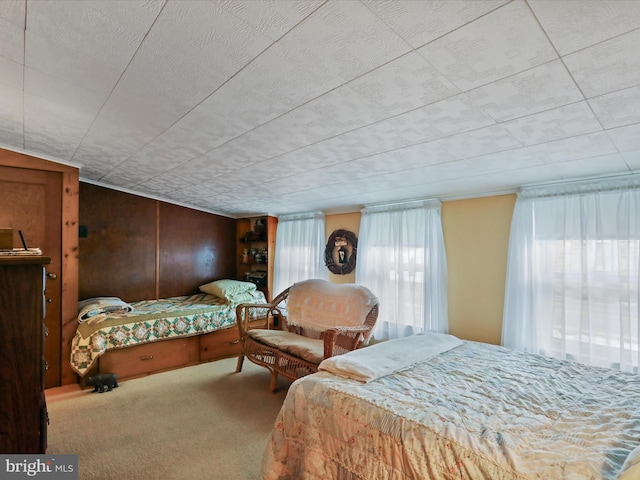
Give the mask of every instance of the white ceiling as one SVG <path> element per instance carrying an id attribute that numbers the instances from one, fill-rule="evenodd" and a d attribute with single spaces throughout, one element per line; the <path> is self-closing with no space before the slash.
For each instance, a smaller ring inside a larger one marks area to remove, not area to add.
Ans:
<path id="1" fill-rule="evenodd" d="M 634 0 L 438 0 L 409 1 L 353 0 L 232 0 L 206 1 L 0 0 L 0 146 L 80 167 L 81 179 L 234 217 L 267 213 L 274 215 L 319 210 L 327 212 L 354 211 L 364 205 L 428 197 L 447 199 L 514 191 L 519 185 L 640 172 L 640 1 Z"/>

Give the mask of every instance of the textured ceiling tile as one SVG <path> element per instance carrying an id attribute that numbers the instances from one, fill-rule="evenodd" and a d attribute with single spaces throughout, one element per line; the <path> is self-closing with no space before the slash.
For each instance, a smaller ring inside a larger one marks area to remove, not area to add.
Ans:
<path id="1" fill-rule="evenodd" d="M 522 143 L 518 141 L 501 125 L 490 125 L 490 126 L 451 136 L 431 142 L 429 145 L 438 146 L 460 159 L 478 156 L 495 152 L 506 150 L 516 149 L 522 146 Z"/>
<path id="2" fill-rule="evenodd" d="M 251 131 L 229 142 L 225 146 L 235 149 L 238 155 L 243 155 L 247 160 L 253 163 L 268 159 L 299 148 L 306 144 L 306 139 L 297 137 L 296 135 L 289 135 L 288 129 L 275 128 L 276 124 L 268 124 Z M 277 124 L 278 125 L 286 126 L 287 122 L 283 120 Z M 313 136 L 313 131 L 308 133 Z"/>
<path id="3" fill-rule="evenodd" d="M 585 99 L 560 60 L 556 60 L 467 92 L 465 96 L 471 104 L 481 109 L 497 121 L 505 121 L 550 109 Z"/>
<path id="4" fill-rule="evenodd" d="M 275 1 L 219 0 L 219 4 L 234 15 L 244 21 L 256 30 L 275 41 L 286 33 L 321 5 L 326 0 L 315 0 Z"/>
<path id="5" fill-rule="evenodd" d="M 516 189 L 519 185 L 592 175 L 609 175 L 638 170 L 640 143 L 638 107 L 640 69 L 638 4 L 621 0 L 594 3 L 525 1 L 319 1 L 165 0 L 0 1 L 0 144 L 66 162 L 72 151 L 82 179 L 99 182 L 231 216 L 332 208 L 347 209 L 367 201 L 383 202 L 437 195 L 448 198 Z M 573 81 L 560 63 L 549 39 L 563 52 L 573 52 L 563 59 Z M 276 196 L 266 185 L 287 185 Z"/>
<path id="6" fill-rule="evenodd" d="M 25 129 L 25 150 L 42 153 L 66 160 L 70 160 L 92 120 L 94 112 L 84 111 L 80 108 L 74 109 L 70 104 L 68 107 L 64 104 L 40 97 L 25 93 L 24 102 Z"/>
<path id="7" fill-rule="evenodd" d="M 151 162 L 156 155 L 172 157 L 179 164 L 184 164 L 214 149 L 235 138 L 251 128 L 238 117 L 231 115 L 225 115 L 225 108 L 220 108 L 218 103 L 210 100 L 201 104 L 186 115 L 168 129 L 130 157 L 127 161 L 147 164 Z M 149 175 L 157 173 L 149 171 Z M 142 174 L 142 179 L 146 178 Z"/>
<path id="8" fill-rule="evenodd" d="M 141 0 L 122 2 L 115 0 L 87 1 L 83 0 L 66 0 L 62 2 L 55 0 L 41 0 L 28 3 L 27 29 L 52 42 L 84 56 L 91 56 L 103 60 L 121 56 L 127 59 L 133 53 L 160 11 L 164 2 L 160 0 Z M 102 49 L 96 49 L 97 45 L 103 45 Z M 87 39 L 92 39 L 93 43 L 87 43 Z"/>
<path id="9" fill-rule="evenodd" d="M 74 162 L 84 166 L 81 170 L 81 177 L 85 172 L 90 172 L 91 176 L 86 177 L 92 180 L 99 180 L 124 161 L 134 149 L 134 145 L 126 138 L 117 145 L 104 145 L 95 144 L 91 145 L 86 142 L 81 143 L 76 152 L 73 158 Z M 122 130 L 120 134 L 127 135 L 126 130 Z"/>
<path id="10" fill-rule="evenodd" d="M 156 155 L 171 156 L 179 163 L 183 163 L 206 153 L 240 134 L 245 130 L 236 126 L 232 120 L 225 122 L 225 117 L 218 115 L 214 116 L 210 113 L 203 114 L 204 112 L 194 110 L 171 127 L 135 153 L 127 161 L 147 163 Z"/>
<path id="11" fill-rule="evenodd" d="M 53 102 L 59 104 L 57 111 L 53 112 L 55 116 L 50 120 L 64 122 L 66 116 L 86 116 L 86 122 L 82 131 L 83 136 L 93 119 L 106 99 L 106 95 L 99 94 L 94 91 L 74 84 L 40 71 L 25 67 L 24 88 L 25 92 L 46 102 Z"/>
<path id="12" fill-rule="evenodd" d="M 276 43 L 258 57 L 232 79 L 233 83 L 239 83 L 244 90 L 253 92 L 257 97 L 261 97 L 267 105 L 273 105 L 272 109 L 280 113 L 290 110 L 344 83 L 337 75 L 324 68 L 322 64 L 315 64 L 292 48 L 285 48 L 280 43 Z M 282 109 L 283 104 L 286 108 Z"/>
<path id="13" fill-rule="evenodd" d="M 102 60 L 97 57 L 85 57 L 33 32 L 28 35 L 26 43 L 25 65 L 33 71 L 38 71 L 80 87 L 85 88 L 107 97 L 125 68 L 129 59 L 122 58 L 118 59 Z"/>
<path id="14" fill-rule="evenodd" d="M 385 188 L 394 188 L 419 184 L 443 181 L 477 175 L 481 172 L 476 166 L 465 160 L 457 160 L 444 163 L 433 164 L 411 169 L 404 171 L 402 170 L 384 174 L 384 176 L 371 176 L 363 180 L 363 184 L 367 184 L 374 192 L 377 184 L 383 192 Z"/>
<path id="15" fill-rule="evenodd" d="M 166 176 L 162 178 L 151 178 L 139 184 L 138 185 L 136 190 L 142 190 L 149 193 L 157 195 L 166 195 L 170 194 L 177 197 L 180 190 L 187 190 L 194 184 L 194 180 L 182 175 L 178 175 Z M 179 200 L 184 201 L 182 197 Z"/>
<path id="16" fill-rule="evenodd" d="M 24 149 L 23 124 L 23 94 L 21 90 L 13 88 L 0 82 L 0 143 L 8 146 L 12 146 L 16 148 Z"/>
<path id="17" fill-rule="evenodd" d="M 134 160 L 128 159 L 109 172 L 103 179 L 104 181 L 121 185 L 127 188 L 133 188 L 144 181 L 155 176 L 171 170 L 177 166 L 180 162 L 180 158 L 159 149 L 151 148 L 145 152 L 148 154 L 143 158 L 139 157 Z M 176 171 L 173 175 L 180 175 Z"/>
<path id="18" fill-rule="evenodd" d="M 526 145 L 531 145 L 598 131 L 602 129 L 586 102 L 579 102 L 574 104 L 543 112 L 503 123 L 504 127 L 517 139 Z"/>
<path id="19" fill-rule="evenodd" d="M 207 161 L 203 158 L 199 158 L 179 167 L 170 169 L 160 174 L 147 179 L 142 184 L 155 191 L 161 189 L 166 193 L 174 193 L 184 189 L 188 189 L 204 182 L 215 188 L 219 188 L 221 178 L 228 183 L 230 168 L 225 164 L 214 164 Z"/>
<path id="20" fill-rule="evenodd" d="M 484 173 L 490 173 L 501 171 L 507 171 L 532 167 L 545 164 L 545 157 L 535 150 L 530 147 L 509 151 L 489 154 L 468 159 L 468 162 Z"/>
<path id="21" fill-rule="evenodd" d="M 563 139 L 542 144 L 534 145 L 528 149 L 543 157 L 549 163 L 599 156 L 616 153 L 616 147 L 611 141 L 606 132 L 597 132 L 584 135 Z"/>
<path id="22" fill-rule="evenodd" d="M 619 151 L 623 152 L 633 150 L 640 149 L 640 123 L 610 130 L 606 132 Z"/>
<path id="23" fill-rule="evenodd" d="M 104 147 L 121 144 L 126 130 L 128 149 L 120 145 L 127 158 L 174 124 L 177 120 L 199 103 L 229 75 L 233 73 L 261 51 L 270 41 L 212 3 L 198 2 L 168 3 L 105 105 L 84 142 L 88 148 Z"/>
<path id="24" fill-rule="evenodd" d="M 264 182 L 277 181 L 297 175 L 304 174 L 309 171 L 328 167 L 326 166 L 338 163 L 336 160 L 326 159 L 319 161 L 307 153 L 306 149 L 300 149 L 281 156 L 262 161 L 256 164 L 252 165 L 247 176 L 259 179 Z"/>
<path id="25" fill-rule="evenodd" d="M 640 122 L 640 85 L 597 97 L 592 98 L 588 101 L 594 112 L 603 126 L 607 129 L 628 125 Z"/>
<path id="26" fill-rule="evenodd" d="M 448 151 L 436 141 L 415 145 L 383 154 L 370 157 L 368 158 L 375 159 L 379 162 L 390 162 L 390 166 L 389 171 L 399 171 L 447 162 L 460 159 L 461 158 Z"/>
<path id="27" fill-rule="evenodd" d="M 22 65 L 24 62 L 24 29 L 6 19 L 0 18 L 0 56 Z"/>
<path id="28" fill-rule="evenodd" d="M 127 71 L 126 76 L 135 76 L 147 73 L 146 81 L 156 80 L 146 88 L 153 88 L 159 93 L 169 93 L 173 96 L 191 92 L 201 99 L 230 76 L 242 68 L 273 42 L 269 39 L 233 16 L 213 2 L 168 2 L 145 39 Z M 144 86 L 141 81 L 139 86 L 142 90 Z"/>
<path id="29" fill-rule="evenodd" d="M 631 151 L 622 153 L 622 157 L 623 157 L 627 165 L 631 171 L 636 172 L 640 171 L 640 150 Z"/>
<path id="30" fill-rule="evenodd" d="M 348 86 L 358 92 L 361 96 L 377 103 L 385 109 L 390 115 L 396 115 L 430 104 L 461 92 L 433 67 L 414 51 L 376 69 L 350 82 Z"/>
<path id="31" fill-rule="evenodd" d="M 385 182 L 392 181 L 392 175 L 386 176 L 388 174 L 393 174 L 399 172 L 401 177 L 406 176 L 405 171 L 418 168 L 445 162 L 456 160 L 456 157 L 440 149 L 432 147 L 428 144 L 421 144 L 395 151 L 362 158 L 342 163 L 335 168 L 341 172 L 340 177 L 352 180 L 358 180 L 380 175 L 385 174 Z"/>
<path id="32" fill-rule="evenodd" d="M 568 1 L 529 0 L 529 4 L 554 45 L 562 56 L 630 31 L 636 29 L 640 21 L 640 3 L 636 0 L 590 0 Z"/>
<path id="33" fill-rule="evenodd" d="M 16 25 L 22 29 L 25 27 L 25 16 L 26 0 L 3 0 L 0 4 L 0 18 Z"/>
<path id="34" fill-rule="evenodd" d="M 79 174 L 80 174 L 80 178 L 85 179 L 92 181 L 99 181 L 105 173 L 109 171 L 108 167 L 97 162 L 90 162 L 81 166 Z"/>
<path id="35" fill-rule="evenodd" d="M 80 163 L 94 157 L 93 151 L 102 150 L 104 154 L 112 159 L 113 163 L 118 164 L 127 159 L 168 127 L 173 110 L 167 105 L 156 105 L 152 112 L 145 100 L 138 97 L 130 97 L 120 96 L 116 98 L 112 97 L 103 107 L 93 123 L 91 128 L 83 140 L 74 159 Z"/>
<path id="36" fill-rule="evenodd" d="M 2 72 L 0 79 L 0 85 L 11 88 L 18 89 L 17 96 L 21 98 L 22 94 L 19 90 L 23 88 L 23 65 L 15 62 L 4 57 L 0 56 L 0 72 Z"/>
<path id="37" fill-rule="evenodd" d="M 516 190 L 517 186 L 524 182 L 534 179 L 534 181 L 547 181 L 551 178 L 557 178 L 546 165 L 533 167 L 514 170 L 509 170 L 507 174 L 503 172 L 483 173 L 469 177 L 433 182 L 423 186 L 424 189 L 428 190 L 430 196 L 434 196 L 444 200 L 449 199 L 472 197 L 487 191 L 496 192 L 512 192 Z M 451 195 L 451 192 L 457 192 L 457 195 Z"/>
<path id="38" fill-rule="evenodd" d="M 486 14 L 507 2 L 507 0 L 481 1 L 434 0 L 426 1 L 404 0 L 383 1 L 377 0 L 363 0 L 363 3 L 413 47 L 418 48 Z"/>
<path id="39" fill-rule="evenodd" d="M 29 2 L 27 22 L 26 64 L 33 68 L 104 93 L 108 93 L 131 59 L 157 15 L 162 5 L 162 1 L 130 1 L 126 2 L 110 1 L 91 2 L 78 0 L 69 0 L 64 2 L 52 1 Z"/>
<path id="40" fill-rule="evenodd" d="M 595 176 L 600 175 L 615 174 L 623 172 L 630 173 L 627 165 L 620 154 L 613 154 L 609 155 L 575 160 L 564 162 L 556 163 L 552 166 L 564 179 L 572 179 L 576 177 L 576 172 L 580 172 L 581 176 Z"/>
<path id="41" fill-rule="evenodd" d="M 240 137 L 232 142 L 226 143 L 208 152 L 193 160 L 194 165 L 201 165 L 210 168 L 213 166 L 220 169 L 220 174 L 225 174 L 235 171 L 241 171 L 266 158 L 271 158 L 267 155 L 263 155 L 258 149 L 254 150 L 255 145 L 250 138 Z"/>
<path id="42" fill-rule="evenodd" d="M 581 89 L 587 98 L 608 93 L 617 90 L 638 85 L 640 76 L 640 28 L 636 30 L 564 57 L 564 61 Z"/>
<path id="43" fill-rule="evenodd" d="M 297 174 L 292 176 L 285 177 L 287 186 L 287 191 L 291 192 L 302 191 L 307 191 L 316 188 L 319 184 L 328 187 L 334 184 L 342 183 L 340 176 L 337 176 L 334 171 L 327 169 L 319 169 Z"/>
<path id="44" fill-rule="evenodd" d="M 525 3 L 519 0 L 508 4 L 464 26 L 418 50 L 420 54 L 459 88 L 464 91 L 472 89 L 556 59 L 557 55 Z"/>
<path id="45" fill-rule="evenodd" d="M 316 71 L 326 71 L 332 77 L 341 78 L 343 82 L 347 82 L 388 62 L 412 50 L 402 39 L 360 2 L 350 1 L 328 1 L 316 10 L 314 14 L 306 19 L 295 29 L 280 40 L 279 44 L 305 59 L 307 64 L 313 64 Z"/>
<path id="46" fill-rule="evenodd" d="M 194 109 L 200 115 L 204 116 L 209 114 L 214 118 L 224 118 L 230 125 L 224 129 L 247 131 L 268 122 L 289 111 L 292 107 L 286 102 L 282 101 L 275 95 L 251 88 L 239 81 L 237 76 L 225 83 Z M 261 88 L 266 87 L 261 84 Z"/>
<path id="47" fill-rule="evenodd" d="M 332 123 L 336 124 L 339 132 L 347 131 L 365 126 L 376 122 L 388 116 L 388 112 L 370 97 L 361 95 L 358 91 L 353 89 L 348 86 L 344 86 L 327 93 L 304 106 L 305 109 L 310 108 L 323 118 L 326 123 Z"/>
<path id="48" fill-rule="evenodd" d="M 399 133 L 413 143 L 420 143 L 472 130 L 496 123 L 481 111 L 469 105 L 461 94 L 457 96 L 433 104 L 386 120 L 379 123 L 380 128 L 386 127 Z"/>
<path id="49" fill-rule="evenodd" d="M 344 133 L 331 139 L 329 139 L 312 146 L 314 156 L 319 159 L 323 156 L 329 156 L 339 161 L 352 159 L 380 152 L 390 151 L 410 145 L 417 142 L 403 135 L 401 131 L 390 127 L 396 123 L 395 119 L 386 120 Z M 398 125 L 403 124 L 402 119 L 398 118 Z M 317 150 L 318 155 L 314 154 Z"/>

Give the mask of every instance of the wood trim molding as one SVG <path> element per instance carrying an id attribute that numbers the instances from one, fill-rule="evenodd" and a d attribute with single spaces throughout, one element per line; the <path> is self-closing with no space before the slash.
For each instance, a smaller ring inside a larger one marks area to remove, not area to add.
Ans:
<path id="1" fill-rule="evenodd" d="M 61 354 L 62 358 L 61 367 L 61 385 L 77 383 L 77 379 L 69 363 L 71 348 L 71 342 L 76 330 L 77 307 L 78 301 L 78 233 L 79 211 L 79 168 L 65 165 L 0 148 L 0 165 L 9 167 L 58 172 L 62 173 L 62 208 L 61 243 L 62 247 L 61 256 L 62 260 L 61 283 Z"/>

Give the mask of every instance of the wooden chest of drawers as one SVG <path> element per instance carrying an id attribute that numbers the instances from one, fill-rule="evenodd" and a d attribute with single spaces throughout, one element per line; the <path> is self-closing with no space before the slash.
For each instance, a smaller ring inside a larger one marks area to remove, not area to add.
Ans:
<path id="1" fill-rule="evenodd" d="M 50 258 L 38 256 L 26 257 L 0 257 L 0 454 L 18 453 L 23 454 L 45 453 L 47 438 L 47 415 L 44 388 L 44 265 L 50 262 Z"/>

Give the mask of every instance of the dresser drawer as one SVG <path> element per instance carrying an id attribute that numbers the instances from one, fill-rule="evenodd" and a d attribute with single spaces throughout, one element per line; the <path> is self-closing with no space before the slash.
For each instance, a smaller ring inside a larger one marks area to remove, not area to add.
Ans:
<path id="1" fill-rule="evenodd" d="M 167 340 L 138 346 L 108 351 L 99 359 L 99 372 L 104 373 L 110 372 L 118 374 L 119 379 L 150 374 L 159 371 L 182 367 L 194 363 L 192 351 L 197 347 L 197 337 Z"/>
<path id="2" fill-rule="evenodd" d="M 240 346 L 238 328 L 234 326 L 229 328 L 202 335 L 200 338 L 200 361 L 203 362 L 238 355 L 240 352 Z"/>

